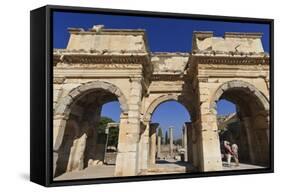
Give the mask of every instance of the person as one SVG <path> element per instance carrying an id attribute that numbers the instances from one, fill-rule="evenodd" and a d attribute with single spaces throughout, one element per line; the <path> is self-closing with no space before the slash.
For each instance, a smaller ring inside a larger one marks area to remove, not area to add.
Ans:
<path id="1" fill-rule="evenodd" d="M 239 166 L 238 150 L 238 145 L 234 143 L 234 144 L 231 145 L 231 149 L 233 153 L 233 155 L 232 155 L 234 159 L 235 162 L 235 166 Z"/>
<path id="2" fill-rule="evenodd" d="M 230 142 L 226 140 L 224 142 L 224 146 L 227 162 L 227 164 L 226 165 L 230 167 L 231 165 L 231 158 L 233 154 L 232 147 L 231 149 Z"/>

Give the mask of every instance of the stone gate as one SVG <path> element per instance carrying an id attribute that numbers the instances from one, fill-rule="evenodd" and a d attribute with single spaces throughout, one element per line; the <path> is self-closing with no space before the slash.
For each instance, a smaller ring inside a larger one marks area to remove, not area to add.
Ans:
<path id="1" fill-rule="evenodd" d="M 222 169 L 222 165 L 217 123 L 216 102 L 220 99 L 226 99 L 238 105 L 238 115 L 246 134 L 247 146 L 249 150 L 249 159 L 253 164 L 269 165 L 269 56 L 263 49 L 260 33 L 225 33 L 224 37 L 214 37 L 212 32 L 193 32 L 192 51 L 188 53 L 168 53 L 164 52 L 150 53 L 145 30 L 106 29 L 101 26 L 96 26 L 87 31 L 79 28 L 69 28 L 70 38 L 66 49 L 54 49 L 53 54 L 53 91 L 53 107 L 54 111 L 53 144 L 54 174 L 58 175 L 66 171 L 80 170 L 94 162 L 102 161 L 105 144 L 99 142 L 97 136 L 97 126 L 99 121 L 102 104 L 112 101 L 119 101 L 122 113 L 120 117 L 118 149 L 115 172 L 115 176 L 128 176 L 139 175 L 151 165 L 150 137 L 155 134 L 155 130 L 151 124 L 151 116 L 157 106 L 164 102 L 171 100 L 177 101 L 187 108 L 190 114 L 192 122 L 187 126 L 188 136 L 188 143 L 192 157 L 190 161 L 198 171 L 217 171 Z"/>

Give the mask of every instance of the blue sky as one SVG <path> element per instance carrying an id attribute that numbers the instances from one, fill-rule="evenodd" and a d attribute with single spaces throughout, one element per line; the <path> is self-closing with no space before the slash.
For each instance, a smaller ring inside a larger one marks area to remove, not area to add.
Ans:
<path id="1" fill-rule="evenodd" d="M 193 31 L 214 31 L 215 36 L 223 36 L 225 32 L 263 32 L 262 42 L 263 41 L 264 48 L 267 52 L 269 49 L 269 25 L 265 24 L 242 23 L 196 20 L 179 19 L 169 18 L 156 18 L 146 17 L 128 16 L 93 14 L 77 13 L 55 12 L 53 17 L 54 31 L 54 48 L 64 48 L 66 47 L 69 36 L 67 28 L 74 27 L 87 29 L 92 28 L 93 25 L 101 24 L 105 25 L 105 28 L 130 29 L 146 29 L 150 50 L 154 52 L 159 51 L 190 51 L 192 43 L 191 39 Z"/>
<path id="2" fill-rule="evenodd" d="M 270 33 L 269 25 L 265 24 L 241 23 L 216 21 L 196 20 L 179 19 L 169 18 L 158 18 L 130 16 L 94 14 L 57 12 L 54 12 L 53 19 L 53 42 L 54 48 L 65 48 L 69 38 L 69 34 L 66 28 L 73 27 L 88 29 L 94 25 L 101 24 L 105 25 L 105 28 L 130 29 L 144 29 L 146 30 L 150 51 L 154 52 L 158 51 L 165 52 L 174 52 L 178 51 L 185 52 L 190 52 L 192 44 L 192 35 L 193 31 L 213 31 L 215 36 L 223 36 L 225 32 L 262 32 L 263 34 L 262 40 L 265 52 L 269 52 L 269 37 Z M 172 125 L 175 127 L 175 137 L 180 138 L 181 129 L 184 122 L 189 121 L 190 117 L 188 111 L 180 104 L 173 101 L 160 104 L 153 114 L 152 119 L 153 122 L 159 122 L 164 132 Z M 112 103 L 105 104 L 102 110 L 102 115 L 110 117 L 116 121 L 119 121 L 120 113 L 119 102 L 110 102 Z M 232 103 L 222 100 L 217 103 L 218 114 L 222 115 L 235 112 L 235 107 Z"/>

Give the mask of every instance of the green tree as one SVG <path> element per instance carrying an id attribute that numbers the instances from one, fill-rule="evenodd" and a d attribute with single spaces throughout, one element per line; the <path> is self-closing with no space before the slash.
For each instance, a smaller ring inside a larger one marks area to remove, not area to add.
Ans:
<path id="1" fill-rule="evenodd" d="M 165 136 L 165 144 L 168 144 L 169 140 L 168 135 L 168 133 L 166 129 Z"/>
<path id="2" fill-rule="evenodd" d="M 174 142 L 174 144 L 178 145 L 182 145 L 182 139 L 176 139 Z"/>
<path id="3" fill-rule="evenodd" d="M 102 116 L 98 125 L 98 143 L 105 143 L 106 138 L 105 129 L 108 123 L 112 123 L 115 122 L 114 120 L 108 117 Z M 119 127 L 117 128 L 111 128 L 109 129 L 108 142 L 108 146 L 113 146 L 117 147 L 118 142 L 119 128 Z"/>

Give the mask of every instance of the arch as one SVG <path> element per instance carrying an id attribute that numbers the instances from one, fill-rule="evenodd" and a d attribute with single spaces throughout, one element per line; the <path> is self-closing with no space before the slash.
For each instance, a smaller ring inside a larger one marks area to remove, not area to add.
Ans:
<path id="1" fill-rule="evenodd" d="M 54 120 L 58 121 L 54 127 L 54 131 L 53 142 L 53 148 L 54 150 L 58 150 L 62 142 L 63 137 L 66 123 L 67 120 L 71 111 L 71 106 L 76 100 L 85 95 L 85 94 L 98 89 L 101 89 L 110 93 L 111 93 L 116 96 L 120 104 L 121 112 L 122 115 L 127 115 L 128 113 L 128 107 L 127 100 L 125 96 L 119 88 L 115 85 L 107 82 L 101 81 L 92 81 L 83 84 L 73 89 L 64 97 L 60 99 L 54 112 Z"/>
<path id="2" fill-rule="evenodd" d="M 216 103 L 224 93 L 226 91 L 230 89 L 237 88 L 241 88 L 250 93 L 251 93 L 258 98 L 265 111 L 269 111 L 269 102 L 266 96 L 253 85 L 247 82 L 240 80 L 233 80 L 224 83 L 221 85 L 219 87 L 215 92 L 211 99 L 210 105 L 209 107 L 211 112 L 216 113 Z"/>
<path id="3" fill-rule="evenodd" d="M 145 117 L 142 119 L 146 122 L 150 121 L 151 117 L 152 114 L 159 105 L 164 102 L 173 100 L 178 102 L 184 106 L 190 115 L 192 120 L 194 117 L 194 111 L 190 110 L 194 108 L 194 106 L 193 105 L 189 106 L 186 105 L 186 103 L 180 101 L 183 101 L 179 99 L 181 96 L 177 94 L 166 94 L 158 97 L 153 100 L 148 107 L 143 117 Z"/>
<path id="4" fill-rule="evenodd" d="M 128 112 L 128 107 L 127 100 L 124 95 L 119 88 L 115 85 L 107 82 L 101 81 L 92 81 L 87 83 L 86 83 L 79 86 L 73 89 L 64 97 L 59 101 L 55 111 L 55 115 L 59 115 L 58 114 L 68 117 L 70 110 L 69 106 L 79 97 L 80 97 L 86 93 L 87 93 L 96 89 L 102 89 L 111 93 L 117 96 L 117 98 L 120 104 L 122 113 L 127 114 Z"/>
<path id="5" fill-rule="evenodd" d="M 162 103 L 167 101 L 172 100 L 178 101 L 178 95 L 174 94 L 165 94 L 167 95 L 162 95 L 153 100 L 150 104 L 146 111 L 143 119 L 145 120 L 143 121 L 150 121 L 152 113 L 153 113 L 158 106 Z"/>
<path id="6" fill-rule="evenodd" d="M 268 135 L 269 127 L 268 120 L 269 102 L 267 97 L 259 90 L 253 85 L 247 82 L 240 80 L 233 80 L 224 83 L 218 87 L 211 99 L 209 108 L 212 115 L 217 115 L 217 102 L 221 99 L 226 99 L 234 103 L 237 107 L 238 125 L 240 132 L 238 137 L 234 140 L 239 145 L 244 147 L 240 150 L 239 159 L 247 163 L 252 164 L 264 166 L 268 165 L 269 150 L 268 141 Z M 234 129 L 237 130 L 237 127 Z"/>

